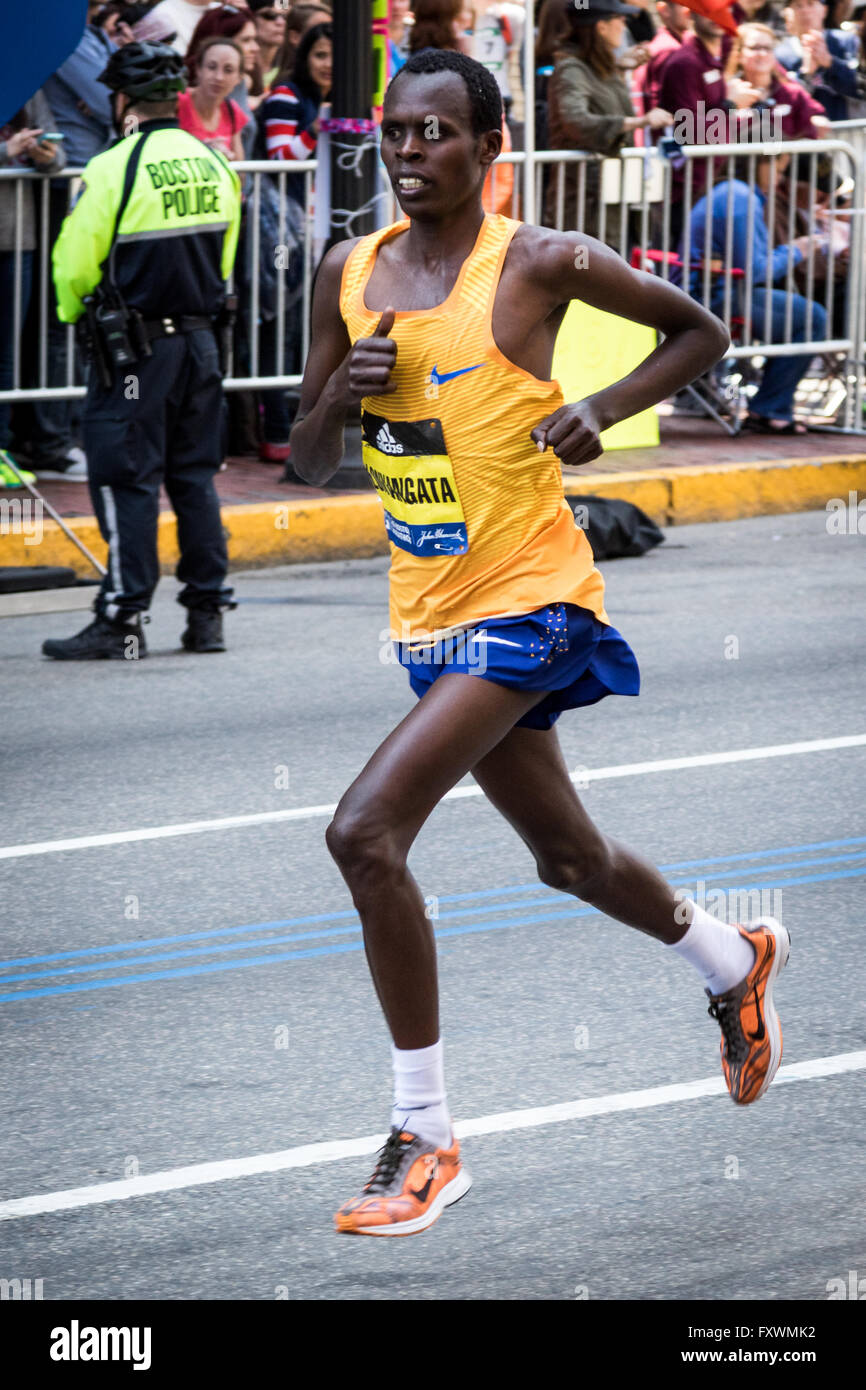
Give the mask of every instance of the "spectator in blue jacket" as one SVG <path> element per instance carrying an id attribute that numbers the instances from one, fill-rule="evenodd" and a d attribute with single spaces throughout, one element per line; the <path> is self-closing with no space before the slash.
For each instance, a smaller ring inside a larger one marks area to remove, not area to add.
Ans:
<path id="1" fill-rule="evenodd" d="M 33 262 L 41 192 L 32 181 L 2 180 L 0 184 L 0 390 L 6 391 L 18 386 L 14 372 L 17 342 L 21 335 L 16 313 L 16 280 L 18 287 L 18 308 L 21 316 L 26 315 L 31 293 Z M 48 176 L 64 167 L 65 153 L 61 145 L 43 138 L 55 130 L 56 122 L 43 92 L 39 91 L 0 130 L 0 168 L 34 169 Z M 0 402 L 0 450 L 7 450 L 12 443 L 12 409 L 9 402 Z M 0 489 L 19 484 L 14 472 L 0 458 Z M 34 475 L 28 472 L 25 476 L 31 482 Z"/>
<path id="2" fill-rule="evenodd" d="M 830 121 L 849 119 L 848 99 L 857 96 L 857 69 L 859 58 L 859 43 L 857 34 L 823 28 L 826 10 L 823 0 L 792 0 L 782 11 L 788 33 L 776 48 L 776 58 L 806 89 L 823 106 Z"/>
<path id="3" fill-rule="evenodd" d="M 88 24 L 76 49 L 44 84 L 43 91 L 54 115 L 58 131 L 63 131 L 67 165 L 81 168 L 113 139 L 110 93 L 98 80 L 116 46 L 102 28 Z"/>
<path id="4" fill-rule="evenodd" d="M 101 27 L 91 23 L 86 26 L 76 49 L 44 84 L 43 91 L 53 113 L 55 129 L 64 135 L 63 149 L 68 167 L 81 168 L 114 139 L 110 91 L 97 81 L 116 46 Z M 73 403 L 65 400 L 35 402 L 32 409 L 31 444 L 34 469 L 38 476 L 78 481 L 87 480 L 86 456 L 75 440 Z M 47 290 L 47 382 L 54 387 L 67 384 L 67 330 L 57 319 L 53 285 L 49 275 Z M 53 180 L 49 193 L 49 244 L 53 246 L 68 208 L 69 183 L 65 180 Z M 35 294 L 32 313 L 38 309 Z"/>
<path id="5" fill-rule="evenodd" d="M 751 254 L 752 286 L 749 306 L 745 303 L 745 279 L 732 279 L 730 286 L 732 315 L 750 317 L 754 337 L 778 344 L 784 340 L 788 296 L 784 289 L 771 289 L 767 313 L 767 287 L 786 277 L 790 265 L 797 266 L 808 253 L 813 237 L 806 235 L 770 250 L 765 206 L 772 181 L 781 179 L 789 161 L 788 155 L 755 157 L 754 187 L 749 187 L 747 166 L 740 171 L 743 176 L 716 185 L 709 197 L 703 196 L 692 209 L 690 243 L 690 294 L 703 303 L 704 271 L 695 267 L 704 261 L 706 250 L 706 223 L 710 217 L 710 257 L 725 262 L 729 198 L 732 223 L 732 267 L 745 270 Z M 793 404 L 797 384 L 808 369 L 813 353 L 808 351 L 801 355 L 767 357 L 759 387 L 743 426 L 762 433 L 804 434 L 807 427 L 793 420 Z M 791 342 L 821 341 L 826 337 L 826 314 L 822 305 L 794 292 L 790 298 Z M 706 307 L 721 317 L 725 309 L 725 276 L 717 274 L 711 278 L 710 300 Z"/>

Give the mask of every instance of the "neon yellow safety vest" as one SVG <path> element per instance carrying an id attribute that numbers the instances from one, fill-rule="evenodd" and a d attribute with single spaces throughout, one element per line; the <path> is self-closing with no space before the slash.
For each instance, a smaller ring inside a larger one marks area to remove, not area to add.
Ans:
<path id="1" fill-rule="evenodd" d="M 59 320 L 74 323 L 83 314 L 83 302 L 108 272 L 126 303 L 148 319 L 182 315 L 215 315 L 222 305 L 237 246 L 241 212 L 241 187 L 238 175 L 219 154 L 171 120 L 145 122 L 138 134 L 125 137 L 87 163 L 83 178 L 83 192 L 65 220 L 52 254 Z"/>

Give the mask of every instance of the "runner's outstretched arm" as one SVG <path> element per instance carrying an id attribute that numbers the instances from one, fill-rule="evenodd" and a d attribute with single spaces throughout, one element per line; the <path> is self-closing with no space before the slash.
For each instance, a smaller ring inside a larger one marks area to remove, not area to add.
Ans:
<path id="1" fill-rule="evenodd" d="M 663 342 L 625 378 L 577 403 L 567 404 L 539 423 L 531 434 L 539 448 L 552 447 L 563 463 L 572 466 L 590 461 L 604 452 L 598 438 L 601 431 L 663 400 L 697 378 L 721 359 L 730 343 L 729 335 L 721 321 L 676 287 L 653 275 L 633 270 L 615 253 L 597 240 L 579 233 L 541 232 L 533 241 L 534 280 L 550 299 L 552 309 L 576 298 L 598 309 L 656 329 L 665 335 Z"/>
<path id="2" fill-rule="evenodd" d="M 394 321 L 394 309 L 385 309 L 373 337 L 359 340 L 352 346 L 339 308 L 340 286 L 343 267 L 355 241 L 340 243 L 324 258 L 317 277 L 314 295 L 311 343 L 304 376 L 298 415 L 290 435 L 292 468 L 308 484 L 323 485 L 337 470 L 343 457 L 345 420 L 349 410 L 366 396 L 390 394 L 397 388 L 389 380 L 397 355 L 396 343 L 387 336 Z"/>

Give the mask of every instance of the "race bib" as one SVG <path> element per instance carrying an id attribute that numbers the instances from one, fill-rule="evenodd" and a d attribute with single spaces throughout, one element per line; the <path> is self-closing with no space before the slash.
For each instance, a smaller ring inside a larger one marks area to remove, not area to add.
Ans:
<path id="1" fill-rule="evenodd" d="M 436 557 L 465 554 L 469 549 L 466 523 L 440 421 L 434 418 L 407 422 L 388 420 L 366 411 L 363 415 L 363 461 L 383 503 L 386 530 L 392 544 L 414 555 Z"/>

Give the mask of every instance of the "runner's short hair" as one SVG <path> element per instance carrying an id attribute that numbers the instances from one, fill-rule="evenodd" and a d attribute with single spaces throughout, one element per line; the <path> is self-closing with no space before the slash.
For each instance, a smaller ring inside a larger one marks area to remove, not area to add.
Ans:
<path id="1" fill-rule="evenodd" d="M 404 75 L 426 75 L 452 71 L 462 78 L 468 90 L 470 101 L 472 134 L 477 137 L 489 131 L 501 129 L 503 116 L 502 98 L 498 84 L 491 72 L 480 63 L 462 53 L 450 50 L 426 49 L 411 56 L 391 80 L 388 90 Z"/>

